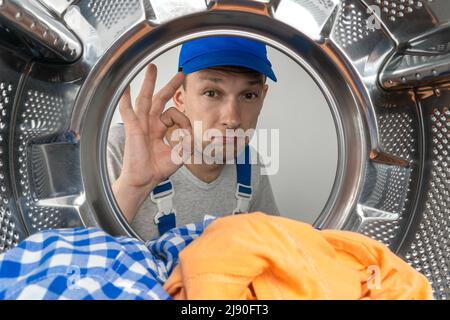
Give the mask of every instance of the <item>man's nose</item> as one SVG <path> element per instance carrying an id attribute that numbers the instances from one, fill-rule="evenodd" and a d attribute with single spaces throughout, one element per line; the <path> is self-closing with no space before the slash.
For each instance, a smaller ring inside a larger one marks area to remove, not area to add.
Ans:
<path id="1" fill-rule="evenodd" d="M 222 124 L 227 128 L 236 128 L 240 127 L 241 123 L 241 116 L 239 106 L 237 99 L 229 99 L 226 104 L 223 108 Z"/>

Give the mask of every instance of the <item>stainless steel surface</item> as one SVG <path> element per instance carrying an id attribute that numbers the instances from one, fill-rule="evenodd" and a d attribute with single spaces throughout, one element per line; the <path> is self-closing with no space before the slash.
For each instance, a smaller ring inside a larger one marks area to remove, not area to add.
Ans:
<path id="1" fill-rule="evenodd" d="M 147 63 L 167 50 L 190 39 L 217 34 L 233 34 L 262 40 L 283 52 L 304 68 L 322 89 L 334 118 L 338 137 L 339 161 L 334 187 L 326 206 L 316 222 L 316 226 L 358 231 L 382 242 L 428 277 L 432 284 L 436 298 L 450 299 L 450 154 L 450 3 L 446 0 L 271 0 L 266 1 L 248 0 L 163 0 L 63 1 L 39 0 L 20 2 L 25 14 L 55 27 L 55 33 L 71 38 L 76 57 L 64 55 L 60 47 L 49 45 L 12 15 L 11 7 L 19 8 L 19 1 L 0 0 L 0 177 L 0 251 L 11 248 L 28 235 L 43 229 L 79 226 L 99 226 L 111 233 L 137 236 L 121 215 L 113 198 L 105 169 L 106 139 L 113 110 L 124 87 Z"/>
<path id="2" fill-rule="evenodd" d="M 381 75 L 381 82 L 386 89 L 402 89 L 426 85 L 433 82 L 437 82 L 441 80 L 445 81 L 450 74 L 450 53 L 445 53 L 443 54 L 405 54 L 394 57 L 386 66 Z M 450 34 L 450 29 L 448 31 Z"/>
<path id="3" fill-rule="evenodd" d="M 43 5 L 50 11 L 60 16 L 68 9 L 71 4 L 78 1 L 79 0 L 62 0 L 58 1 L 52 0 L 39 0 L 39 2 Z"/>
<path id="4" fill-rule="evenodd" d="M 25 35 L 29 39 L 38 43 L 48 49 L 63 61 L 72 62 L 81 57 L 81 44 L 77 38 L 59 21 L 54 19 L 50 13 L 38 1 L 28 0 L 1 0 L 0 11 L 0 23 L 3 22 L 7 27 L 16 29 Z"/>
<path id="5" fill-rule="evenodd" d="M 2 50 L 0 54 L 0 68 L 1 72 L 0 79 L 0 192 L 0 228 L 0 253 L 18 244 L 19 241 L 29 234 L 22 220 L 20 212 L 15 201 L 15 197 L 13 193 L 13 184 L 15 184 L 10 168 L 9 147 L 12 114 L 15 97 L 17 95 L 20 84 L 20 78 L 26 67 L 26 61 L 14 56 L 12 52 L 7 52 Z"/>
<path id="6" fill-rule="evenodd" d="M 417 89 L 418 100 L 421 108 L 424 134 L 423 139 L 424 147 L 424 163 L 423 188 L 418 197 L 418 208 L 411 232 L 405 235 L 408 239 L 407 244 L 402 247 L 400 253 L 409 263 L 428 277 L 434 288 L 436 297 L 440 299 L 450 299 L 450 293 L 449 289 L 450 283 L 450 158 L 450 86 L 447 84 L 442 86 Z"/>

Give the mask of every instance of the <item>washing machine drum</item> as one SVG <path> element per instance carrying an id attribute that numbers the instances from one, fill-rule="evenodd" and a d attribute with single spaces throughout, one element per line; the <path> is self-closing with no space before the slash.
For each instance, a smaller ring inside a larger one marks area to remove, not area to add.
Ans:
<path id="1" fill-rule="evenodd" d="M 450 289 L 450 2 L 446 0 L 209 0 L 116 0 L 106 1 L 0 0 L 0 252 L 7 250 L 29 235 L 44 229 L 84 226 L 98 226 L 113 234 L 136 235 L 123 218 L 113 199 L 106 168 L 106 144 L 109 126 L 116 105 L 126 83 L 152 60 L 165 51 L 188 40 L 209 35 L 237 35 L 260 40 L 288 55 L 305 69 L 321 88 L 330 106 L 337 129 L 339 156 L 336 178 L 329 200 L 316 222 L 318 227 L 344 229 L 360 232 L 382 242 L 429 278 L 437 299 L 449 299 Z"/>

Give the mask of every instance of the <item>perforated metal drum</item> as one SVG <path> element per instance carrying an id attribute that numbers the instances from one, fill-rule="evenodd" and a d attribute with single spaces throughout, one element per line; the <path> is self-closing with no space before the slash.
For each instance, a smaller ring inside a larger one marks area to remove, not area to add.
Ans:
<path id="1" fill-rule="evenodd" d="M 0 252 L 10 248 L 29 235 L 43 229 L 83 226 L 99 226 L 114 234 L 136 235 L 123 218 L 114 202 L 106 171 L 106 138 L 114 109 L 126 83 L 150 61 L 167 50 L 187 40 L 209 35 L 232 34 L 262 40 L 297 61 L 313 78 L 326 96 L 336 124 L 339 150 L 339 161 L 334 186 L 328 202 L 315 224 L 320 227 L 352 230 L 363 233 L 384 243 L 428 278 L 438 299 L 450 299 L 450 2 L 446 0 L 183 0 L 118 0 L 104 1 L 0 0 Z"/>

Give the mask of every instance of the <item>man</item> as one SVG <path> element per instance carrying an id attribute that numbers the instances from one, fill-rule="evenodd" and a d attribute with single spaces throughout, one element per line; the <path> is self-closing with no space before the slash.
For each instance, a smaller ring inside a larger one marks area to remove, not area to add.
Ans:
<path id="1" fill-rule="evenodd" d="M 179 72 L 153 97 L 157 70 L 154 64 L 149 64 L 134 111 L 131 101 L 129 87 L 125 90 L 118 107 L 125 125 L 111 126 L 108 144 L 108 167 L 113 192 L 119 207 L 136 232 L 144 239 L 154 238 L 177 225 L 183 225 L 201 220 L 205 214 L 223 216 L 238 212 L 262 211 L 270 214 L 279 215 L 268 177 L 261 174 L 261 164 L 249 166 L 247 161 L 243 166 L 228 162 L 230 154 L 235 158 L 249 152 L 247 136 L 243 149 L 235 137 L 229 136 L 232 131 L 255 129 L 268 89 L 266 77 L 276 81 L 264 44 L 245 38 L 220 36 L 197 39 L 184 44 L 181 49 L 179 59 Z M 182 151 L 183 159 L 193 160 L 199 153 L 206 156 L 201 159 L 208 160 L 205 151 L 213 145 L 214 149 L 209 158 L 223 158 L 227 162 L 187 161 L 180 163 L 174 160 L 174 150 L 179 143 L 173 139 L 173 134 L 179 128 L 190 134 L 184 139 L 194 144 L 191 153 Z M 209 139 L 194 136 L 192 126 L 199 123 L 202 131 L 219 133 Z M 163 112 L 165 105 L 172 98 L 175 106 Z"/>

